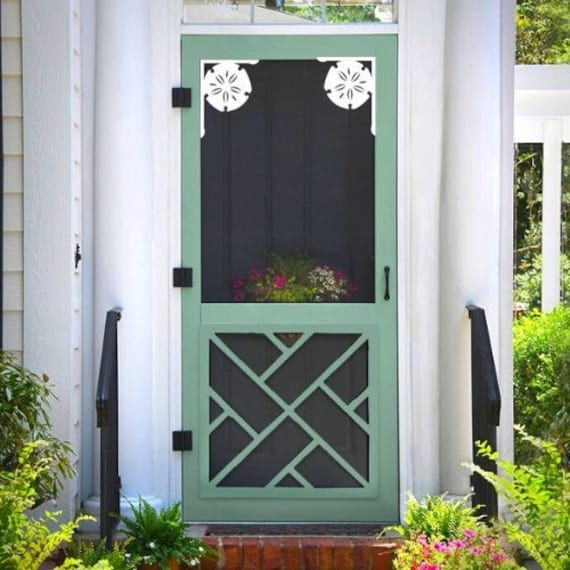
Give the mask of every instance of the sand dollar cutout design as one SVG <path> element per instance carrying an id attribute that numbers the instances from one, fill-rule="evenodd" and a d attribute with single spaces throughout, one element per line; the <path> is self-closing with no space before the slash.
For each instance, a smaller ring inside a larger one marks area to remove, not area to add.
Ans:
<path id="1" fill-rule="evenodd" d="M 331 66 L 325 79 L 324 88 L 330 100 L 339 107 L 352 110 L 360 107 L 368 101 L 373 91 L 373 79 L 369 69 L 360 62 L 355 59 L 345 59 L 337 61 L 335 65 Z"/>
<path id="2" fill-rule="evenodd" d="M 224 61 L 214 65 L 211 69 L 207 71 L 202 81 L 202 91 L 207 102 L 220 112 L 231 112 L 243 106 L 247 101 L 252 91 L 252 86 L 247 71 L 234 62 Z"/>

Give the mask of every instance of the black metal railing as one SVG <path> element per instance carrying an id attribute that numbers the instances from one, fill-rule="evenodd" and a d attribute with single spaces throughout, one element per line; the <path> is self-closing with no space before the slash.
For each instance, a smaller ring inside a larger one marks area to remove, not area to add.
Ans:
<path id="1" fill-rule="evenodd" d="M 484 308 L 469 304 L 467 308 L 471 322 L 471 359 L 472 381 L 472 411 L 473 455 L 474 463 L 487 471 L 497 472 L 497 467 L 495 463 L 487 458 L 478 456 L 476 442 L 488 442 L 495 451 L 497 447 L 497 426 L 499 426 L 501 402 L 499 385 Z M 492 485 L 482 478 L 478 473 L 472 475 L 473 499 L 473 505 L 479 508 L 478 512 L 488 520 L 498 516 L 498 502 L 497 495 Z"/>
<path id="2" fill-rule="evenodd" d="M 120 513 L 120 487 L 118 445 L 118 331 L 117 324 L 121 317 L 121 310 L 116 308 L 107 312 L 105 325 L 100 369 L 96 397 L 97 427 L 101 429 L 100 458 L 100 477 L 101 499 L 100 524 L 100 537 L 106 541 L 107 548 L 111 548 L 114 529 L 118 521 L 117 517 Z"/>

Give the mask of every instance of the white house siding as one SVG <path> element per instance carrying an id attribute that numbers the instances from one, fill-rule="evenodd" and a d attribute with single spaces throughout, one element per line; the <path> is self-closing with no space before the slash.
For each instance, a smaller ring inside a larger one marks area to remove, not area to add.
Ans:
<path id="1" fill-rule="evenodd" d="M 2 74 L 3 106 L 2 113 L 4 132 L 4 229 L 3 233 L 4 251 L 3 286 L 4 291 L 3 326 L 4 348 L 14 352 L 20 361 L 23 357 L 23 173 L 22 111 L 22 68 L 21 45 L 21 9 L 20 0 L 1 0 L 2 20 L 1 34 L 2 48 Z"/>

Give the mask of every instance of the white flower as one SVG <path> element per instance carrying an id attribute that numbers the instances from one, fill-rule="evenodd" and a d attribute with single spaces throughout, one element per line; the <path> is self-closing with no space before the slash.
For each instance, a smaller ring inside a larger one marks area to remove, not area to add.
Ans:
<path id="1" fill-rule="evenodd" d="M 125 553 L 125 558 L 130 559 L 131 555 L 130 553 Z"/>
<path id="2" fill-rule="evenodd" d="M 190 562 L 190 566 L 197 566 L 199 563 L 199 559 L 195 558 L 193 558 Z"/>
<path id="3" fill-rule="evenodd" d="M 150 547 L 148 548 L 154 549 L 156 545 L 155 544 L 155 543 L 151 541 L 148 545 Z"/>
<path id="4" fill-rule="evenodd" d="M 204 547 L 200 546 L 199 545 L 198 549 L 200 553 L 204 553 L 205 551 Z"/>

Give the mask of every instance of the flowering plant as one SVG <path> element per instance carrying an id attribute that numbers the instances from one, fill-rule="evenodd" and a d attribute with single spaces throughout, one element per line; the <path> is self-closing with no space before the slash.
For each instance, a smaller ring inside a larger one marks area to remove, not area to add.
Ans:
<path id="1" fill-rule="evenodd" d="M 357 291 L 357 286 L 349 280 L 341 270 L 327 265 L 314 265 L 312 261 L 301 254 L 287 256 L 271 253 L 268 257 L 268 265 L 264 268 L 251 268 L 246 278 L 238 277 L 233 279 L 232 285 L 234 301 L 239 302 L 247 301 L 260 302 L 287 302 L 291 303 L 310 302 L 338 302 L 350 297 Z"/>
<path id="2" fill-rule="evenodd" d="M 509 554 L 496 534 L 481 525 L 477 525 L 472 529 L 464 529 L 462 539 L 444 540 L 429 539 L 422 534 L 407 542 L 397 551 L 393 566 L 397 570 L 512 570 L 521 568 Z"/>

